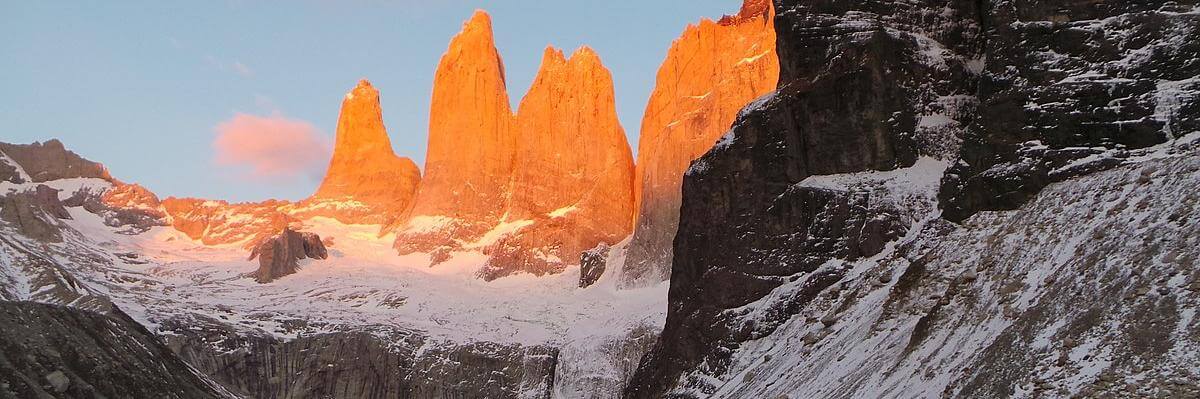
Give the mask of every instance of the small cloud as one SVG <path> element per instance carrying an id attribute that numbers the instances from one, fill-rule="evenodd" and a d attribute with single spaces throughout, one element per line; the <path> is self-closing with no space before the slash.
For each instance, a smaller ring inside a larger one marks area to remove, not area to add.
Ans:
<path id="1" fill-rule="evenodd" d="M 235 60 L 228 62 L 223 61 L 211 55 L 204 55 L 205 62 L 221 71 L 234 73 L 244 77 L 249 77 L 253 75 L 253 71 L 249 67 L 238 60 Z"/>
<path id="2" fill-rule="evenodd" d="M 319 180 L 329 160 L 332 146 L 327 137 L 323 135 L 311 124 L 305 121 L 289 119 L 277 114 L 267 117 L 237 113 L 233 118 L 219 124 L 215 129 L 217 134 L 213 144 L 216 153 L 214 161 L 219 166 L 249 168 L 248 177 L 254 179 L 297 179 L 305 176 Z"/>
<path id="3" fill-rule="evenodd" d="M 238 60 L 234 60 L 230 67 L 234 72 L 240 75 L 248 77 L 252 75 L 253 73 L 249 68 Z"/>

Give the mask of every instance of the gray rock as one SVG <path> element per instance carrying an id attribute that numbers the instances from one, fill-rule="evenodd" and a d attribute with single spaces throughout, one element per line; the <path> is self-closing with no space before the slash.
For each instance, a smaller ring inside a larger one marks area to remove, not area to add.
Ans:
<path id="1" fill-rule="evenodd" d="M 606 267 L 607 257 L 610 247 L 603 243 L 598 246 L 581 254 L 580 265 L 580 278 L 579 287 L 582 288 L 590 286 L 598 280 L 603 274 Z"/>
<path id="2" fill-rule="evenodd" d="M 418 332 L 383 326 L 361 326 L 363 331 L 334 332 L 283 340 L 271 336 L 237 331 L 222 322 L 198 316 L 190 319 L 171 319 L 162 323 L 161 329 L 172 332 L 164 336 L 169 346 L 185 360 L 235 392 L 254 398 L 365 398 L 549 398 L 553 383 L 558 349 L 542 346 L 503 345 L 485 342 L 456 344 L 432 341 Z"/>
<path id="3" fill-rule="evenodd" d="M 61 224 L 57 219 L 69 219 L 70 215 L 58 198 L 58 190 L 45 185 L 39 185 L 32 191 L 12 192 L 0 198 L 0 219 L 16 227 L 17 231 L 26 236 L 42 242 L 62 242 Z"/>
<path id="4" fill-rule="evenodd" d="M 254 260 L 257 256 L 260 265 L 254 276 L 259 283 L 265 283 L 270 282 L 280 277 L 295 273 L 298 269 L 298 261 L 302 259 L 326 259 L 329 255 L 319 236 L 314 233 L 302 232 L 296 232 L 286 226 L 280 234 L 266 239 L 252 250 L 249 260 Z"/>
<path id="5" fill-rule="evenodd" d="M 65 375 L 61 370 L 57 370 L 45 376 L 46 380 L 51 386 L 56 393 L 65 393 L 70 386 L 70 378 Z"/>
<path id="6" fill-rule="evenodd" d="M 58 397 L 215 398 L 226 397 L 221 389 L 196 373 L 168 349 L 153 335 L 119 311 L 109 316 L 68 307 L 27 302 L 0 302 L 0 387 L 0 396 L 21 398 Z"/>
<path id="7" fill-rule="evenodd" d="M 42 143 L 37 142 L 23 145 L 19 144 L 0 143 L 0 150 L 19 165 L 30 177 L 35 182 L 42 182 L 70 178 L 97 178 L 111 181 L 115 181 L 103 165 L 83 158 L 75 153 L 66 149 L 58 139 L 53 139 Z"/>

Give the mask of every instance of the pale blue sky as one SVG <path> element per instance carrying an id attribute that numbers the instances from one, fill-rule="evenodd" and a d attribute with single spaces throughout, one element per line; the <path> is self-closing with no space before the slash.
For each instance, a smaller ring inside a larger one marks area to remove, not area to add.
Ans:
<path id="1" fill-rule="evenodd" d="M 492 14 L 498 48 L 506 64 L 510 99 L 516 104 L 529 86 L 547 43 L 570 51 L 584 43 L 595 49 L 614 76 L 619 117 L 635 147 L 642 112 L 654 82 L 655 74 L 672 40 L 691 22 L 736 12 L 741 2 L 736 0 L 489 1 L 325 1 L 105 1 L 1 2 L 0 13 L 0 141 L 23 143 L 58 138 L 82 156 L 105 163 L 117 178 L 146 185 L 161 196 L 194 196 L 242 201 L 270 198 L 299 199 L 311 193 L 319 182 L 311 177 L 272 182 L 248 177 L 244 169 L 213 166 L 215 127 L 239 113 L 267 116 L 276 111 L 286 117 L 309 122 L 332 139 L 341 100 L 360 78 L 368 78 L 381 91 L 385 122 L 397 153 L 423 165 L 433 70 L 451 38 L 477 7 Z"/>

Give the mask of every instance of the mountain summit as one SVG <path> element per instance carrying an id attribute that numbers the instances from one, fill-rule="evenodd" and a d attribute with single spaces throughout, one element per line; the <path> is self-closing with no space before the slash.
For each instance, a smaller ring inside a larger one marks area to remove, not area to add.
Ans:
<path id="1" fill-rule="evenodd" d="M 629 233 L 632 211 L 632 154 L 616 115 L 611 75 L 591 48 L 580 48 L 568 60 L 559 49 L 547 48 L 539 73 L 515 116 L 510 109 L 502 60 L 494 45 L 490 16 L 478 10 L 451 42 L 435 73 L 430 122 L 426 177 L 418 193 L 410 219 L 400 229 L 395 246 L 402 254 L 427 253 L 435 265 L 451 258 L 454 252 L 480 251 L 490 257 L 479 275 L 489 279 L 521 271 L 540 274 L 557 272 L 579 259 L 580 253 L 603 242 L 614 243 Z"/>
<path id="2" fill-rule="evenodd" d="M 336 207 L 324 207 L 333 211 L 328 215 L 347 223 L 368 224 L 382 224 L 401 216 L 410 207 L 414 193 L 420 181 L 420 171 L 412 160 L 395 155 L 382 120 L 379 91 L 364 79 L 346 95 L 342 105 L 337 128 L 335 147 L 325 178 L 311 199 L 313 202 L 332 201 L 342 202 Z"/>

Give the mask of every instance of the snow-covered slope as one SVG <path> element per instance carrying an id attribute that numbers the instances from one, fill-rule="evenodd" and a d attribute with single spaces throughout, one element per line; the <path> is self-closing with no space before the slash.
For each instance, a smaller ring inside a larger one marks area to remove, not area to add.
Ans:
<path id="1" fill-rule="evenodd" d="M 831 260 L 822 269 L 847 269 L 843 281 L 828 288 L 768 336 L 749 341 L 735 351 L 730 373 L 705 377 L 720 382 L 714 397 L 1021 397 L 1192 397 L 1200 393 L 1200 321 L 1195 317 L 1200 301 L 1200 274 L 1195 267 L 1200 256 L 1200 237 L 1194 225 L 1200 214 L 1200 151 L 1193 149 L 1169 158 L 1160 158 L 1052 185 L 1016 212 L 981 212 L 959 227 L 939 219 L 929 219 L 894 246 L 874 257 L 853 262 Z M 820 271 L 798 277 L 760 300 L 733 311 L 748 325 L 801 289 Z"/>
<path id="2" fill-rule="evenodd" d="M 376 342 L 418 364 L 423 358 L 449 360 L 466 353 L 502 361 L 528 362 L 546 352 L 540 378 L 558 382 L 537 388 L 501 387 L 495 392 L 504 396 L 522 390 L 533 397 L 548 397 L 552 386 L 566 397 L 615 395 L 660 327 L 665 311 L 666 285 L 620 292 L 608 277 L 587 288 L 578 288 L 579 270 L 577 266 L 557 275 L 539 277 L 521 274 L 486 282 L 474 276 L 487 257 L 477 252 L 456 252 L 448 262 L 430 269 L 426 254 L 399 256 L 391 249 L 394 235 L 379 236 L 379 225 L 348 225 L 331 218 L 313 217 L 304 221 L 303 229 L 321 235 L 330 245 L 329 260 L 303 260 L 299 272 L 264 285 L 250 277 L 258 265 L 239 244 L 208 246 L 169 226 L 154 226 L 141 233 L 107 225 L 104 218 L 80 206 L 66 206 L 67 218 L 53 221 L 62 232 L 62 242 L 45 242 L 20 234 L 5 222 L 0 225 L 7 233 L 0 237 L 0 286 L 6 298 L 101 308 L 111 303 L 154 332 L 163 336 L 191 362 L 226 362 L 231 351 L 263 351 L 259 344 L 283 347 L 319 336 Z M 67 179 L 43 183 L 57 189 L 61 201 L 81 191 L 97 193 L 111 188 L 108 182 L 96 179 Z M 242 381 L 245 395 L 274 394 L 276 387 L 261 387 Z M 35 189 L 37 183 L 6 183 L 9 193 Z M 462 392 L 478 389 L 467 375 L 458 383 Z M 625 345 L 632 334 L 642 343 L 620 352 L 612 348 Z M 625 247 L 617 246 L 609 257 L 619 261 Z M 558 359 L 558 348 L 566 348 L 569 356 Z M 512 379 L 535 378 L 518 372 Z"/>

